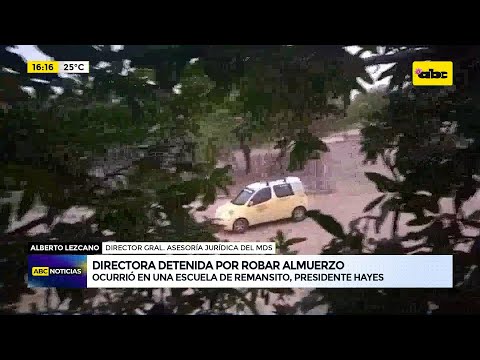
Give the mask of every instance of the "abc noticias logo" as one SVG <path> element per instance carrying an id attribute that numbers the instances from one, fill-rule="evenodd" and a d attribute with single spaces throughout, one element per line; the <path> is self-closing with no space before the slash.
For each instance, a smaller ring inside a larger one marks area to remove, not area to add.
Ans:
<path id="1" fill-rule="evenodd" d="M 32 276 L 41 276 L 62 275 L 82 275 L 82 272 L 83 273 L 81 268 L 63 268 L 41 267 L 32 267 Z"/>
<path id="2" fill-rule="evenodd" d="M 412 82 L 414 86 L 453 86 L 453 62 L 449 61 L 417 61 L 412 63 Z"/>

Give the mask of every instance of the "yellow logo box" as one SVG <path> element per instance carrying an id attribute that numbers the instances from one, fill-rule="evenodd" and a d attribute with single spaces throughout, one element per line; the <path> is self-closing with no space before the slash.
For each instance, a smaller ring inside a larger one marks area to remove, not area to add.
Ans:
<path id="1" fill-rule="evenodd" d="M 412 82 L 414 86 L 453 86 L 453 62 L 449 61 L 415 61 L 412 65 Z"/>
<path id="2" fill-rule="evenodd" d="M 48 276 L 49 274 L 49 267 L 32 267 L 32 275 L 35 276 Z"/>

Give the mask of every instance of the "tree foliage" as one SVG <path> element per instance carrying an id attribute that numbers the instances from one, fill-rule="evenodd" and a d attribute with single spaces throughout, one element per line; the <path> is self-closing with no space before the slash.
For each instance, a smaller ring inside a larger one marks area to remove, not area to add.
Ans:
<path id="1" fill-rule="evenodd" d="M 200 162 L 194 159 L 202 138 L 201 123 L 212 121 L 219 110 L 226 108 L 230 115 L 243 116 L 241 135 L 249 138 L 252 133 L 276 128 L 279 114 L 294 110 L 283 133 L 291 136 L 293 166 L 302 166 L 313 150 L 326 150 L 326 146 L 306 131 L 288 131 L 302 128 L 312 112 L 327 111 L 326 98 L 346 95 L 357 85 L 355 78 L 365 73 L 360 58 L 346 53 L 341 46 L 172 46 L 127 46 L 115 52 L 110 45 L 61 46 L 55 45 L 37 45 L 40 50 L 57 60 L 90 60 L 91 74 L 66 78 L 51 74 L 26 74 L 24 60 L 9 51 L 10 45 L 3 45 L 0 49 L 1 68 L 0 97 L 9 107 L 0 113 L 1 191 L 0 225 L 2 232 L 0 243 L 2 257 L 0 299 L 5 309 L 11 309 L 28 290 L 25 283 L 26 264 L 25 243 L 56 238 L 63 241 L 117 240 L 142 241 L 217 241 L 213 224 L 196 222 L 191 214 L 198 202 L 203 209 L 214 202 L 218 190 L 226 191 L 231 183 L 227 168 L 216 168 L 215 151 Z M 257 297 L 270 301 L 270 294 L 287 295 L 292 290 L 220 289 L 171 289 L 150 312 L 155 313 L 194 313 L 201 309 L 217 312 L 248 306 L 254 314 Z M 108 291 L 86 290 L 57 291 L 61 301 L 70 299 L 70 311 L 116 313 L 134 313 L 153 301 L 152 290 L 135 289 Z M 74 224 L 62 223 L 59 219 L 64 212 L 75 206 L 84 206 L 94 210 L 93 214 Z M 121 147 L 146 149 L 146 156 L 127 159 L 121 164 L 108 156 L 110 150 Z M 44 215 L 29 221 L 28 214 L 39 200 L 46 208 Z M 120 176 L 127 178 L 127 187 L 113 187 L 109 180 Z M 92 175 L 92 167 L 103 157 L 103 177 Z M 104 307 L 93 308 L 94 300 L 100 297 L 106 298 Z M 11 230 L 12 220 L 21 220 L 27 223 Z M 30 234 L 38 226 L 46 226 L 47 232 Z M 20 194 L 19 205 L 7 197 L 13 194 Z M 23 87 L 33 87 L 34 95 L 30 96 L 23 91 Z M 301 240 L 294 239 L 280 247 L 285 248 Z M 277 313 L 289 313 L 289 309 L 278 307 Z M 229 100 L 237 89 L 237 102 Z M 57 94 L 53 87 L 60 87 L 64 92 Z M 172 91 L 173 86 L 181 88 L 179 93 Z M 192 64 L 191 58 L 200 59 Z"/>
<path id="2" fill-rule="evenodd" d="M 390 177 L 374 173 L 365 173 L 382 195 L 365 206 L 366 215 L 351 221 L 347 234 L 341 234 L 330 219 L 313 214 L 312 218 L 335 237 L 322 253 L 329 254 L 353 253 L 362 254 L 453 254 L 455 267 L 454 280 L 456 289 L 441 290 L 421 289 L 413 290 L 397 289 L 369 290 L 359 289 L 337 290 L 318 289 L 297 305 L 304 310 L 322 303 L 328 304 L 331 313 L 429 313 L 451 313 L 480 312 L 478 299 L 480 287 L 478 272 L 480 239 L 470 234 L 480 228 L 476 211 L 467 215 L 464 210 L 465 203 L 474 197 L 478 190 L 479 134 L 476 118 L 479 111 L 478 92 L 478 67 L 474 66 L 478 61 L 479 47 L 430 46 L 426 50 L 400 49 L 393 55 L 398 62 L 387 74 L 393 76 L 389 89 L 389 105 L 383 110 L 371 114 L 368 124 L 362 130 L 362 148 L 366 161 L 375 162 L 380 159 L 390 171 Z M 453 87 L 413 87 L 410 82 L 411 64 L 413 60 L 452 60 L 455 65 Z M 377 233 L 384 224 L 389 214 L 393 214 L 390 238 L 375 240 L 367 235 L 372 227 Z M 406 224 L 413 228 L 405 235 L 399 235 L 398 230 L 399 221 L 406 217 L 413 218 Z M 446 199 L 452 203 L 453 214 L 440 206 L 440 201 Z M 373 209 L 378 209 L 380 215 L 372 215 Z M 384 61 L 388 63 L 392 56 L 384 56 Z M 467 244 L 466 250 L 458 247 L 463 244 Z M 387 46 L 387 53 L 394 49 Z M 376 64 L 382 61 L 373 59 Z"/>
<path id="3" fill-rule="evenodd" d="M 388 105 L 388 95 L 386 89 L 382 88 L 377 88 L 367 92 L 358 94 L 354 99 L 347 109 L 346 114 L 346 121 L 350 123 L 363 124 L 367 124 L 370 122 L 375 122 L 377 119 L 385 117 L 384 111 Z"/>
<path id="4" fill-rule="evenodd" d="M 109 45 L 64 46 L 38 45 L 39 49 L 53 58 L 63 60 L 89 59 L 92 67 L 91 75 L 60 79 L 57 75 L 27 75 L 22 59 L 8 50 L 12 45 L 1 45 L 0 102 L 8 104 L 7 111 L 0 111 L 1 194 L 0 213 L 1 240 L 1 303 L 10 309 L 26 291 L 25 242 L 54 238 L 68 240 L 116 239 L 134 241 L 217 241 L 213 224 L 195 222 L 190 211 L 195 201 L 206 207 L 214 202 L 217 190 L 226 191 L 231 180 L 226 169 L 216 168 L 215 151 L 209 148 L 221 134 L 205 139 L 205 125 L 216 121 L 219 112 L 225 111 L 239 141 L 249 142 L 253 133 L 273 133 L 280 146 L 290 145 L 290 169 L 300 168 L 315 150 L 328 151 L 328 147 L 306 130 L 314 114 L 328 114 L 332 109 L 327 100 L 341 96 L 348 115 L 365 120 L 362 132 L 362 150 L 368 162 L 382 161 L 391 175 L 366 173 L 381 194 L 365 207 L 365 216 L 353 219 L 346 229 L 331 216 L 318 211 L 309 212 L 309 216 L 334 237 L 323 254 L 402 254 L 419 253 L 454 254 L 456 290 L 354 289 L 316 289 L 294 307 L 276 304 L 278 314 L 288 314 L 308 310 L 322 303 L 328 304 L 330 313 L 427 313 L 435 303 L 438 312 L 479 312 L 479 239 L 467 230 L 480 229 L 478 211 L 466 214 L 463 205 L 476 194 L 478 187 L 480 131 L 476 121 L 479 112 L 478 83 L 478 62 L 480 47 L 474 46 L 386 46 L 384 55 L 362 59 L 361 54 L 351 55 L 340 46 L 275 46 L 135 45 L 114 52 Z M 220 289 L 170 289 L 149 312 L 158 314 L 173 313 L 223 312 L 248 307 L 254 314 L 258 297 L 269 303 L 274 295 L 287 296 L 292 290 Z M 69 298 L 71 311 L 115 313 L 134 313 L 155 298 L 151 290 L 130 289 L 106 292 L 94 290 L 58 291 L 61 299 Z M 412 87 L 410 82 L 411 64 L 413 60 L 449 60 L 455 63 L 454 86 L 445 88 Z M 356 88 L 358 76 L 371 83 L 364 65 L 397 63 L 382 76 L 393 76 L 388 89 L 388 101 L 377 94 L 362 95 L 349 107 L 349 92 Z M 147 157 L 130 160 L 122 167 L 111 165 L 103 178 L 91 175 L 91 166 L 111 148 L 121 145 L 148 147 Z M 76 224 L 59 224 L 58 217 L 66 210 L 79 204 L 95 209 L 94 215 Z M 38 198 L 48 209 L 43 216 L 13 230 L 9 228 L 13 219 L 25 218 Z M 207 155 L 200 164 L 179 149 L 197 149 L 202 142 Z M 109 187 L 108 179 L 120 175 L 128 177 L 128 186 L 122 189 Z M 276 240 L 282 252 L 303 239 L 286 239 L 279 233 Z M 377 234 L 384 225 L 392 228 L 389 239 L 374 239 L 369 236 L 371 228 Z M 398 233 L 399 222 L 409 216 L 412 229 L 405 236 Z M 39 225 L 47 225 L 49 232 L 27 237 L 28 231 Z M 5 200 L 13 191 L 22 194 L 18 204 Z M 440 200 L 450 200 L 454 211 L 450 213 L 440 206 Z M 36 96 L 30 97 L 21 89 L 25 86 L 34 87 Z M 93 308 L 93 299 L 101 296 L 105 307 Z M 51 86 L 61 86 L 64 92 L 58 96 Z M 458 244 L 469 244 L 468 251 L 459 251 Z M 101 61 L 109 63 L 106 67 L 93 67 Z M 178 95 L 171 89 L 180 84 Z M 126 69 L 125 60 L 130 60 L 130 70 Z M 392 213 L 392 224 L 385 223 Z"/>

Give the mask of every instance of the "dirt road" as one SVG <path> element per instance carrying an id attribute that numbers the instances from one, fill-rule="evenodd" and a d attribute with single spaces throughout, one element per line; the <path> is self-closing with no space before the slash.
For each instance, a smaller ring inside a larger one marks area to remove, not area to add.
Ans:
<path id="1" fill-rule="evenodd" d="M 295 237 L 306 237 L 307 241 L 295 245 L 293 249 L 299 251 L 299 254 L 319 254 L 323 248 L 333 237 L 312 220 L 307 218 L 303 222 L 297 223 L 287 220 L 255 226 L 251 228 L 244 234 L 238 234 L 227 231 L 222 231 L 217 234 L 219 238 L 231 241 L 266 241 L 275 236 L 278 230 L 283 231 L 288 238 Z M 309 210 L 317 209 L 326 214 L 332 215 L 347 230 L 350 222 L 357 217 L 362 216 L 364 207 L 371 201 L 380 195 L 375 189 L 366 187 L 361 188 L 362 194 L 355 194 L 355 189 L 351 188 L 349 193 L 341 193 L 309 195 Z M 367 234 L 374 238 L 390 238 L 393 214 L 387 218 L 378 235 L 372 230 Z M 213 218 L 216 208 L 231 199 L 219 199 L 216 203 L 203 212 L 198 212 L 194 215 L 200 220 L 207 218 Z M 404 235 L 410 231 L 414 231 L 422 228 L 405 225 L 414 216 L 402 215 L 399 222 L 399 235 Z M 480 195 L 478 194 L 465 204 L 464 209 L 467 215 L 480 208 Z M 452 199 L 443 199 L 440 204 L 442 211 L 452 213 Z M 479 233 L 473 229 L 469 229 L 466 233 L 473 236 Z M 371 215 L 378 215 L 378 211 L 372 211 Z"/>
<path id="2" fill-rule="evenodd" d="M 350 221 L 362 215 L 364 207 L 372 200 L 380 195 L 374 184 L 365 177 L 365 172 L 375 172 L 390 176 L 388 169 L 380 163 L 374 164 L 363 164 L 364 156 L 360 152 L 360 138 L 354 135 L 350 138 L 343 138 L 335 135 L 325 140 L 329 145 L 328 163 L 331 170 L 334 184 L 334 192 L 329 194 L 309 194 L 310 209 L 317 209 L 334 217 L 347 229 Z M 311 220 L 307 219 L 300 223 L 285 221 L 261 225 L 251 228 L 246 234 L 236 234 L 229 232 L 220 232 L 218 237 L 232 241 L 266 241 L 270 238 L 275 236 L 277 230 L 281 230 L 289 237 L 307 237 L 307 241 L 296 245 L 293 249 L 298 250 L 300 254 L 318 254 L 324 246 L 331 240 L 332 236 Z M 374 238 L 391 237 L 392 215 L 385 222 L 379 234 L 369 232 L 369 236 Z M 217 207 L 230 200 L 226 199 L 220 199 L 204 212 L 194 214 L 199 219 L 206 217 L 213 217 Z M 478 194 L 465 203 L 464 211 L 468 214 L 480 208 L 480 195 Z M 412 216 L 402 215 L 399 224 L 399 236 L 417 229 L 406 225 Z M 440 206 L 444 212 L 452 212 L 452 199 L 442 199 Z M 263 149 L 255 149 L 254 153 L 263 153 L 274 150 Z M 242 158 L 242 153 L 236 153 L 235 156 L 241 164 Z M 476 235 L 477 231 L 470 229 L 467 235 Z M 378 215 L 378 211 L 373 211 L 371 215 Z M 235 187 L 233 191 L 238 192 L 239 188 Z M 236 192 L 230 195 L 235 196 Z"/>

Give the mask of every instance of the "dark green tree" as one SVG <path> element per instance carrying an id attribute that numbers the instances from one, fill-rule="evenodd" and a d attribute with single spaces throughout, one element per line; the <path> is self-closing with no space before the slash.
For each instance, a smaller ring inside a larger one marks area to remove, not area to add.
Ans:
<path id="1" fill-rule="evenodd" d="M 384 116 L 383 112 L 388 105 L 388 97 L 387 88 L 382 87 L 378 88 L 372 89 L 367 92 L 358 94 L 351 103 L 346 112 L 345 123 L 356 124 L 360 126 L 367 125 L 372 121 L 376 121 L 376 118 Z"/>
<path id="2" fill-rule="evenodd" d="M 226 96 L 231 94 L 234 84 L 240 84 L 271 59 L 272 49 L 289 58 L 290 67 L 296 60 L 301 66 L 292 70 L 303 72 L 308 57 L 331 59 L 318 71 L 325 70 L 324 81 L 335 94 L 345 94 L 353 83 L 344 84 L 346 78 L 330 72 L 342 64 L 336 62 L 337 55 L 344 53 L 342 47 L 299 47 L 292 51 L 283 47 L 151 46 L 126 46 L 120 51 L 113 51 L 109 45 L 62 46 L 38 45 L 41 51 L 57 60 L 89 60 L 92 68 L 91 74 L 65 78 L 54 75 L 26 74 L 24 62 L 4 45 L 0 50 L 2 69 L 1 95 L 8 108 L 0 113 L 0 149 L 2 156 L 0 171 L 2 201 L 0 215 L 2 264 L 1 269 L 2 286 L 0 292 L 3 309 L 14 311 L 14 306 L 28 290 L 25 283 L 26 263 L 25 242 L 51 239 L 83 241 L 110 239 L 142 241 L 216 241 L 212 224 L 194 222 L 189 206 L 197 200 L 205 207 L 213 203 L 218 189 L 225 191 L 230 182 L 227 168 L 216 168 L 214 158 L 201 163 L 195 161 L 196 138 L 198 134 L 198 118 L 211 113 L 213 105 L 224 102 Z M 163 312 L 191 313 L 206 307 L 214 311 L 223 311 L 234 306 L 249 306 L 254 314 L 257 296 L 267 300 L 274 290 L 171 289 L 169 298 L 164 298 Z M 153 301 L 152 290 L 130 289 L 105 293 L 105 307 L 94 309 L 92 300 L 100 294 L 97 290 L 57 291 L 61 301 L 70 298 L 70 311 L 97 311 L 111 313 L 132 313 Z M 253 114 L 252 123 L 268 124 L 258 115 L 265 111 L 270 115 L 284 110 L 287 105 L 278 106 L 278 97 L 264 96 L 261 104 L 256 104 L 254 94 L 274 94 L 280 80 L 269 80 L 258 85 L 248 99 L 245 113 Z M 298 167 L 320 143 L 304 131 L 295 135 L 294 160 Z M 57 222 L 62 213 L 73 206 L 85 206 L 95 210 L 95 214 L 74 225 Z M 124 147 L 145 149 L 146 157 L 133 156 L 120 165 L 109 157 L 110 149 Z M 47 207 L 45 215 L 32 221 L 24 218 L 37 199 Z M 91 170 L 101 157 L 105 157 L 103 177 L 93 176 Z M 109 180 L 119 176 L 127 177 L 127 186 L 123 188 L 112 187 Z M 27 233 L 39 225 L 47 226 L 48 232 L 31 236 Z M 12 219 L 28 221 L 25 225 L 10 230 Z M 25 86 L 34 87 L 34 96 L 28 96 L 21 89 Z M 21 194 L 19 204 L 7 198 L 13 193 Z M 317 95 L 309 89 L 311 97 L 320 96 L 326 91 L 320 87 Z M 181 84 L 181 94 L 175 94 L 171 87 Z M 59 95 L 53 91 L 52 86 L 62 87 L 63 93 Z M 302 110 L 298 102 L 300 118 L 309 112 L 308 108 Z M 190 65 L 191 58 L 201 58 L 198 65 Z M 293 91 L 300 91 L 303 85 L 293 85 Z M 131 70 L 126 69 L 125 60 L 130 60 Z M 106 66 L 95 66 L 105 61 Z M 336 86 L 335 78 L 341 79 Z M 278 313 L 289 313 L 284 309 Z"/>
<path id="3" fill-rule="evenodd" d="M 329 102 L 333 98 L 342 98 L 345 109 L 349 106 L 350 94 L 353 89 L 364 91 L 357 81 L 359 77 L 368 83 L 372 82 L 370 75 L 366 72 L 362 55 L 363 51 L 353 55 L 344 50 L 345 45 L 331 46 L 290 46 L 282 45 L 260 46 L 199 46 L 150 46 L 126 46 L 124 52 L 131 59 L 133 66 L 155 68 L 159 83 L 164 88 L 170 88 L 177 83 L 182 70 L 192 58 L 198 58 L 208 76 L 216 84 L 211 96 L 221 101 L 235 92 L 235 105 L 231 106 L 233 118 L 242 119 L 237 124 L 234 131 L 246 160 L 247 172 L 249 172 L 250 145 L 252 138 L 259 134 L 270 134 L 273 141 L 278 142 L 279 148 L 291 143 L 290 152 L 290 170 L 303 166 L 308 158 L 318 151 L 326 151 L 326 146 L 309 132 L 305 130 L 316 117 L 333 112 L 337 113 L 338 109 Z"/>
<path id="4" fill-rule="evenodd" d="M 331 313 L 428 313 L 479 313 L 479 238 L 470 234 L 479 227 L 477 210 L 467 214 L 465 204 L 477 193 L 478 187 L 480 133 L 477 118 L 480 108 L 478 97 L 479 71 L 477 66 L 480 48 L 475 46 L 426 46 L 419 50 L 419 46 L 387 47 L 385 55 L 369 59 L 368 64 L 397 63 L 383 76 L 393 76 L 389 89 L 389 104 L 372 114 L 363 130 L 362 149 L 367 162 L 383 161 L 390 172 L 390 176 L 374 173 L 366 174 L 382 194 L 365 207 L 365 215 L 351 222 L 349 228 L 345 229 L 331 217 L 316 211 L 309 215 L 335 237 L 322 253 L 332 254 L 454 254 L 454 289 L 441 290 L 421 289 L 384 289 L 380 290 L 348 289 L 318 289 L 298 304 L 304 312 L 320 303 L 328 304 Z M 454 62 L 454 87 L 412 87 L 411 82 L 412 62 L 418 60 L 446 60 Z M 372 227 L 378 232 L 381 226 L 390 226 L 392 235 L 387 239 L 376 240 L 368 237 L 367 233 Z M 399 223 L 406 218 L 410 218 L 406 225 L 413 227 L 405 236 L 398 233 Z M 449 212 L 443 205 L 446 201 L 451 202 L 454 212 Z M 393 214 L 392 224 L 384 224 L 389 214 Z M 376 208 L 379 215 L 373 215 Z M 468 245 L 461 250 L 461 244 Z M 394 55 L 388 55 L 394 49 Z"/>

